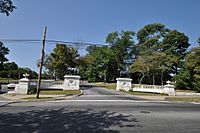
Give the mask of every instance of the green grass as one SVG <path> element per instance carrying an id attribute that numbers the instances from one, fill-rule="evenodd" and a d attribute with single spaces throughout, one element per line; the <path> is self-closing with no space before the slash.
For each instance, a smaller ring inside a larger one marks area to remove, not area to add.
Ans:
<path id="1" fill-rule="evenodd" d="M 177 89 L 174 91 L 178 92 L 182 92 L 191 93 L 195 93 L 195 91 L 193 90 L 183 90 Z"/>
<path id="2" fill-rule="evenodd" d="M 200 102 L 200 96 L 191 96 L 193 97 L 189 96 L 175 96 L 173 97 L 166 97 L 165 100 L 167 101 L 171 101 L 184 102 Z"/>
<path id="3" fill-rule="evenodd" d="M 39 97 L 39 99 L 38 99 L 35 97 L 31 96 L 31 97 L 22 98 L 22 99 L 27 100 L 45 100 L 53 98 L 51 97 Z"/>
<path id="4" fill-rule="evenodd" d="M 98 86 L 104 87 L 110 89 L 116 89 L 116 83 L 111 83 L 99 82 L 94 83 Z"/>
<path id="5" fill-rule="evenodd" d="M 122 91 L 124 92 L 131 95 L 144 96 L 168 96 L 164 94 L 151 93 L 143 92 L 127 91 L 129 92 Z"/>
<path id="6" fill-rule="evenodd" d="M 17 79 L 12 79 L 4 78 L 0 78 L 0 83 L 2 84 L 6 84 L 15 82 L 19 82 L 18 81 Z"/>
<path id="7" fill-rule="evenodd" d="M 82 92 L 79 90 L 42 90 L 41 89 L 40 94 L 47 95 L 74 95 L 79 94 Z"/>

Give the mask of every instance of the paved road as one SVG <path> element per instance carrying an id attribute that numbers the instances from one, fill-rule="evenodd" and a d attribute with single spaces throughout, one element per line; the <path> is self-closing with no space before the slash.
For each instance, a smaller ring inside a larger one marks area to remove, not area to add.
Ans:
<path id="1" fill-rule="evenodd" d="M 115 90 L 109 89 L 107 89 L 103 87 L 99 87 L 92 84 L 85 84 L 87 85 L 82 85 L 81 88 L 84 92 L 82 96 L 76 98 L 76 100 L 142 100 L 144 99 L 137 98 L 133 96 L 127 95 L 126 94 Z"/>
<path id="2" fill-rule="evenodd" d="M 74 99 L 59 101 L 37 102 L 24 102 L 10 103 L 0 106 L 0 132 L 4 133 L 11 132 L 22 132 L 47 133 L 51 132 L 84 133 L 127 133 L 144 132 L 148 133 L 150 132 L 154 133 L 158 132 L 165 133 L 200 133 L 200 104 L 179 103 L 167 102 L 149 101 L 138 99 L 134 97 L 129 97 L 126 95 L 121 95 L 121 93 L 91 86 L 85 86 L 85 95 Z M 98 96 L 102 94 L 102 97 Z"/>

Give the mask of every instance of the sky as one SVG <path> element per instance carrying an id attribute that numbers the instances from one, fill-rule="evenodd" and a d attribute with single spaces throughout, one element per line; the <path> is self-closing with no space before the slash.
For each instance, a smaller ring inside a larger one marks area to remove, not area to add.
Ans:
<path id="1" fill-rule="evenodd" d="M 37 39 L 41 40 L 43 32 L 44 26 L 47 26 L 47 40 L 56 40 L 82 42 L 104 44 L 106 37 L 110 32 L 130 30 L 136 32 L 147 24 L 158 23 L 164 24 L 167 28 L 174 29 L 184 33 L 189 37 L 189 41 L 193 47 L 197 46 L 197 40 L 200 36 L 200 16 L 199 14 L 200 0 L 13 0 L 14 5 L 18 7 L 8 18 L 6 15 L 0 14 L 0 40 L 5 39 Z M 4 45 L 10 49 L 10 53 L 7 56 L 10 62 L 13 61 L 17 63 L 21 67 L 28 67 L 36 71 L 38 71 L 36 63 L 40 56 L 41 43 L 28 44 L 22 43 L 4 43 Z M 55 46 L 55 44 L 46 44 L 45 51 L 48 55 Z M 84 54 L 83 49 L 80 54 Z"/>

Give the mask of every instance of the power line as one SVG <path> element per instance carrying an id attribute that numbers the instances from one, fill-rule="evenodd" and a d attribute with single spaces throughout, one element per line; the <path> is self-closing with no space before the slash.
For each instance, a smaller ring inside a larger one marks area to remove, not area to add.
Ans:
<path id="1" fill-rule="evenodd" d="M 54 40 L 46 40 L 46 43 L 49 44 L 63 44 L 73 46 L 80 46 L 78 47 L 85 46 L 107 46 L 109 45 L 101 44 L 93 43 L 77 42 L 66 41 Z M 28 44 L 33 43 L 41 43 L 42 41 L 43 40 L 31 39 L 0 39 L 1 42 L 10 43 L 30 43 Z"/>

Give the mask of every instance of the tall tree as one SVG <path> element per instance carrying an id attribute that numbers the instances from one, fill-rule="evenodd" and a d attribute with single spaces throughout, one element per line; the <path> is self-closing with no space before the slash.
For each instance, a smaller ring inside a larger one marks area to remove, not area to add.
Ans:
<path id="1" fill-rule="evenodd" d="M 7 54 L 9 54 L 9 49 L 8 48 L 4 46 L 2 42 L 0 42 L 0 70 L 4 69 L 3 68 L 3 62 L 9 61 L 8 60 L 6 57 Z"/>
<path id="2" fill-rule="evenodd" d="M 190 45 L 189 42 L 189 38 L 183 33 L 179 32 L 175 30 L 170 30 L 168 34 L 164 37 L 162 44 L 162 51 L 166 53 L 168 55 L 173 55 L 177 58 L 179 59 L 177 61 L 173 63 L 172 70 L 173 70 L 172 72 L 177 74 L 178 72 L 178 68 L 181 68 L 183 63 L 183 60 L 187 53 L 187 50 Z"/>
<path id="3" fill-rule="evenodd" d="M 200 47 L 195 47 L 197 48 L 193 48 L 186 56 L 183 69 L 182 68 L 178 75 L 173 78 L 175 79 L 177 88 L 189 88 L 200 92 Z"/>
<path id="4" fill-rule="evenodd" d="M 122 70 L 123 70 L 127 69 L 127 65 L 131 62 L 133 61 L 131 60 L 135 57 L 136 49 L 135 43 L 134 41 L 134 37 L 135 33 L 132 31 L 124 31 L 120 32 L 115 32 L 109 33 L 106 39 L 106 43 L 109 43 L 111 45 L 110 49 L 112 50 L 115 55 L 117 60 L 115 65 L 117 66 L 115 71 Z"/>
<path id="5" fill-rule="evenodd" d="M 198 38 L 197 42 L 199 45 L 200 48 L 200 38 Z"/>
<path id="6" fill-rule="evenodd" d="M 52 62 L 51 63 L 51 64 L 55 71 L 57 76 L 62 79 L 65 74 L 69 73 L 69 69 L 67 68 L 72 67 L 78 66 L 77 65 L 77 59 L 79 56 L 78 51 L 74 48 L 66 46 L 68 45 L 62 44 L 57 44 L 55 48 L 53 50 L 51 54 L 50 54 Z"/>
<path id="7" fill-rule="evenodd" d="M 10 0 L 0 0 L 0 13 L 6 14 L 8 17 L 12 11 L 13 13 L 14 8 L 15 9 L 17 8 L 14 6 L 12 1 Z"/>
<path id="8" fill-rule="evenodd" d="M 7 70 L 17 70 L 18 69 L 18 65 L 14 62 L 7 62 L 9 63 L 4 63 L 4 69 Z"/>
<path id="9" fill-rule="evenodd" d="M 182 67 L 181 65 L 185 56 L 187 52 L 187 48 L 191 45 L 188 42 L 188 37 L 184 35 L 184 33 L 179 32 L 175 30 L 171 30 L 167 28 L 162 24 L 157 23 L 155 24 L 150 24 L 145 26 L 137 32 L 137 36 L 139 49 L 139 56 L 142 56 L 143 58 L 147 58 L 150 60 L 145 60 L 152 64 L 149 75 L 152 75 L 153 83 L 154 84 L 155 79 L 161 79 L 161 83 L 162 85 L 165 80 L 169 80 L 167 78 L 170 77 L 171 72 L 172 73 L 177 73 L 178 69 Z"/>
<path id="10" fill-rule="evenodd" d="M 89 46 L 91 47 L 87 48 L 88 52 L 89 52 L 87 56 L 88 58 L 89 56 L 92 61 L 88 67 L 86 71 L 87 76 L 88 74 L 88 79 L 92 81 L 103 80 L 107 82 L 107 81 L 111 81 L 115 79 L 117 74 L 118 74 L 117 71 L 114 70 L 118 69 L 116 67 L 116 63 L 117 61 L 113 51 L 112 50 L 112 49 L 106 46 L 101 47 L 93 46 Z"/>

